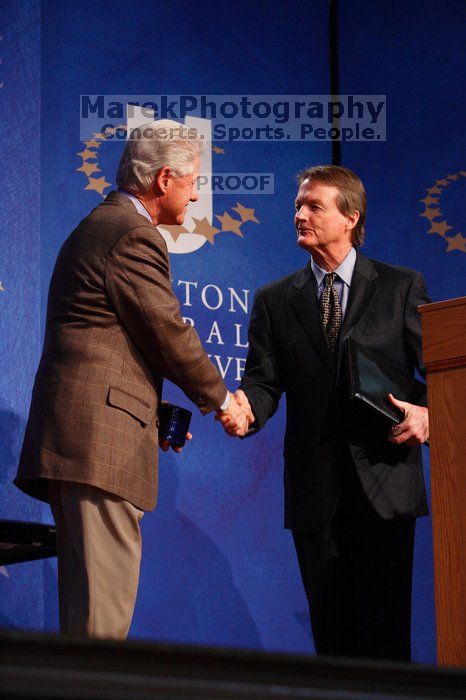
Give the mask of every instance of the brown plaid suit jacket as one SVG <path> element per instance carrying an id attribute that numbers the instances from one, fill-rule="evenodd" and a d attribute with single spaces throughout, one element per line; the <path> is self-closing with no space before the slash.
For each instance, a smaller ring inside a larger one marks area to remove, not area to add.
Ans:
<path id="1" fill-rule="evenodd" d="M 169 260 L 165 240 L 123 193 L 111 192 L 70 235 L 59 253 L 50 286 L 44 347 L 34 386 L 25 437 L 15 484 L 29 495 L 48 501 L 47 479 L 55 479 L 86 483 L 121 496 L 143 510 L 155 507 L 157 489 L 158 409 L 164 376 L 176 383 L 204 414 L 218 408 L 224 401 L 227 389 L 219 374 L 209 360 L 194 329 L 182 321 L 177 300 L 171 288 Z"/>

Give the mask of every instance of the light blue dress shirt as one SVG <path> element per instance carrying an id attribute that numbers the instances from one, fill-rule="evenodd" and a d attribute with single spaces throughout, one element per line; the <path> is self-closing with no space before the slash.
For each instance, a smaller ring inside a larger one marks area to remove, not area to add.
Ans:
<path id="1" fill-rule="evenodd" d="M 354 271 L 357 256 L 355 248 L 352 247 L 346 257 L 334 271 L 336 274 L 334 286 L 339 296 L 342 313 L 342 319 L 345 317 L 348 301 L 352 278 Z M 311 256 L 311 268 L 316 279 L 317 283 L 317 288 L 318 298 L 320 298 L 324 288 L 324 279 L 327 271 L 318 266 Z"/>
<path id="2" fill-rule="evenodd" d="M 140 201 L 133 195 L 125 190 L 119 189 L 118 191 L 127 196 L 131 200 L 139 214 L 145 216 L 152 224 L 152 220 L 148 212 Z"/>

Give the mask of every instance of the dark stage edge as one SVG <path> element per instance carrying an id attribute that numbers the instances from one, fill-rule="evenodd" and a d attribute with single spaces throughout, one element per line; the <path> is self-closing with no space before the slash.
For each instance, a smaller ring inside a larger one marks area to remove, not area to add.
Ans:
<path id="1" fill-rule="evenodd" d="M 135 641 L 117 642 L 98 640 L 82 640 L 51 635 L 2 630 L 0 634 L 0 698 L 103 699 L 120 699 L 143 700 L 153 698 L 209 700 L 238 698 L 252 700 L 271 698 L 285 700 L 289 698 L 387 700 L 394 698 L 466 698 L 466 673 L 459 669 L 440 669 L 429 666 L 366 662 L 241 650 L 173 645 Z"/>

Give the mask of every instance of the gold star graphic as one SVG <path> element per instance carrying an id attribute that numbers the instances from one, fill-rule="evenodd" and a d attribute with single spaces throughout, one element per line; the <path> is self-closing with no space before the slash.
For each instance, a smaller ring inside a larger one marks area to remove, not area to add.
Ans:
<path id="1" fill-rule="evenodd" d="M 436 180 L 436 184 L 439 185 L 443 186 L 441 187 L 446 187 L 449 183 L 447 179 L 438 179 L 440 180 Z"/>
<path id="2" fill-rule="evenodd" d="M 163 228 L 168 230 L 174 241 L 176 242 L 179 237 L 182 233 L 189 233 L 188 228 L 187 230 L 184 226 L 178 225 L 171 225 L 169 226 L 164 226 Z"/>
<path id="3" fill-rule="evenodd" d="M 423 216 L 427 218 L 431 221 L 441 215 L 440 209 L 436 208 L 426 208 L 425 211 L 420 214 L 420 216 Z"/>
<path id="4" fill-rule="evenodd" d="M 1 281 L 0 282 L 0 291 L 5 291 L 5 290 Z"/>
<path id="5" fill-rule="evenodd" d="M 451 181 L 455 181 L 459 179 L 459 175 L 457 174 L 448 174 L 447 177 L 447 179 Z"/>
<path id="6" fill-rule="evenodd" d="M 431 222 L 431 227 L 428 232 L 429 233 L 435 233 L 440 235 L 445 238 L 446 231 L 452 229 L 453 227 L 449 225 L 448 224 L 446 220 L 439 222 Z"/>
<path id="7" fill-rule="evenodd" d="M 243 237 L 243 234 L 240 229 L 242 221 L 234 218 L 226 212 L 222 215 L 215 215 L 217 219 L 221 222 L 222 226 L 221 231 L 231 231 L 240 237 Z"/>
<path id="8" fill-rule="evenodd" d="M 195 223 L 195 227 L 192 233 L 202 235 L 214 246 L 214 236 L 220 232 L 220 230 L 212 226 L 206 217 L 200 220 L 192 217 Z"/>
<path id="9" fill-rule="evenodd" d="M 88 140 L 90 141 L 85 141 L 83 142 L 88 149 L 93 148 L 99 148 L 101 144 L 96 140 Z"/>
<path id="10" fill-rule="evenodd" d="M 95 190 L 104 197 L 104 190 L 112 184 L 105 180 L 105 176 L 99 178 L 95 178 L 89 177 L 89 182 L 85 189 L 88 190 Z"/>
<path id="11" fill-rule="evenodd" d="M 237 206 L 231 208 L 240 215 L 242 222 L 251 221 L 259 224 L 259 220 L 256 218 L 254 213 L 255 211 L 254 209 L 245 207 L 241 204 L 237 202 Z"/>
<path id="12" fill-rule="evenodd" d="M 93 173 L 96 172 L 100 172 L 100 168 L 98 167 L 96 163 L 91 163 L 88 161 L 84 161 L 81 167 L 77 168 L 76 171 L 85 173 L 88 177 Z"/>
<path id="13" fill-rule="evenodd" d="M 466 171 L 460 171 L 459 174 L 460 175 L 464 177 L 466 177 Z"/>
<path id="14" fill-rule="evenodd" d="M 219 147 L 213 146 L 212 149 L 215 153 L 219 154 L 223 154 L 225 153 L 224 149 Z"/>
<path id="15" fill-rule="evenodd" d="M 441 194 L 442 190 L 438 187 L 432 187 L 426 190 L 429 194 Z"/>
<path id="16" fill-rule="evenodd" d="M 426 207 L 431 204 L 438 204 L 438 197 L 433 197 L 429 196 L 419 200 L 424 203 Z"/>
<path id="17" fill-rule="evenodd" d="M 86 149 L 81 152 L 76 154 L 76 155 L 80 156 L 83 160 L 86 160 L 90 158 L 95 159 L 97 158 L 97 153 L 89 150 L 90 149 Z"/>
<path id="18" fill-rule="evenodd" d="M 454 236 L 449 238 L 444 238 L 448 242 L 448 246 L 446 252 L 450 252 L 453 250 L 459 250 L 466 253 L 466 238 L 460 232 Z"/>
<path id="19" fill-rule="evenodd" d="M 106 138 L 102 133 L 98 132 L 94 132 L 93 136 L 95 140 L 106 140 Z"/>

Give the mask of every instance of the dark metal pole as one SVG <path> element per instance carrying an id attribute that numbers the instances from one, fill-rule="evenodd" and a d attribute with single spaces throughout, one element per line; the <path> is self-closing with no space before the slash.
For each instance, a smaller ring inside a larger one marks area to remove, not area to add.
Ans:
<path id="1" fill-rule="evenodd" d="M 332 99 L 337 100 L 339 93 L 339 76 L 338 35 L 338 0 L 329 0 L 329 53 L 330 75 L 330 92 Z M 341 165 L 341 141 L 332 140 L 332 165 Z M 331 126 L 339 127 L 339 119 L 335 117 Z"/>

